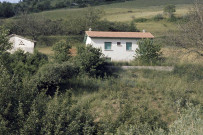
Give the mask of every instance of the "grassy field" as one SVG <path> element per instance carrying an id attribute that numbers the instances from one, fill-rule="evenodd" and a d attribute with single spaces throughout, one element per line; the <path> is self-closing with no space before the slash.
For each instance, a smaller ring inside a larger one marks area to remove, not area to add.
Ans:
<path id="1" fill-rule="evenodd" d="M 194 104 L 203 104 L 202 96 L 203 80 L 202 76 L 203 72 L 203 67 L 201 58 L 196 58 L 189 56 L 187 57 L 191 59 L 185 59 L 186 56 L 184 54 L 185 50 L 174 51 L 176 48 L 166 48 L 162 51 L 166 50 L 165 55 L 169 55 L 168 52 L 171 51 L 170 57 L 172 54 L 177 57 L 175 61 L 173 60 L 176 64 L 174 72 L 164 72 L 148 70 L 130 70 L 118 72 L 116 78 L 112 77 L 104 79 L 97 78 L 82 77 L 71 80 L 75 83 L 72 90 L 74 94 L 74 99 L 77 100 L 79 105 L 83 106 L 87 105 L 95 120 L 95 122 L 105 122 L 106 126 L 106 132 L 111 132 L 117 126 L 119 126 L 118 121 L 124 120 L 126 125 L 132 124 L 136 118 L 141 117 L 145 117 L 142 119 L 151 120 L 154 115 L 158 115 L 160 119 L 170 125 L 172 123 L 178 118 L 179 114 L 178 109 L 182 107 L 187 107 L 186 103 L 190 102 Z M 111 126 L 114 125 L 115 127 Z"/>
<path id="2" fill-rule="evenodd" d="M 150 32 L 156 36 L 161 36 L 169 30 L 174 30 L 176 29 L 176 25 L 177 24 L 166 21 L 162 21 L 156 22 L 150 19 L 155 16 L 155 15 L 163 13 L 163 9 L 165 5 L 170 4 L 176 4 L 176 16 L 182 16 L 186 15 L 192 6 L 192 1 L 190 0 L 157 0 L 153 1 L 149 0 L 141 1 L 143 0 L 137 0 L 133 1 L 129 1 L 117 3 L 109 4 L 105 5 L 95 6 L 96 9 L 100 9 L 105 12 L 101 19 L 104 20 L 120 22 L 124 22 L 128 23 L 134 19 L 139 18 L 145 18 L 149 19 L 149 21 L 140 23 L 139 22 L 135 23 L 138 29 L 142 30 L 145 29 L 145 30 Z M 68 8 L 66 9 L 60 9 L 36 13 L 36 15 L 43 16 L 54 20 L 59 19 L 70 20 L 68 19 L 80 18 L 85 10 L 87 10 L 87 8 L 74 8 L 72 9 Z"/>
<path id="3" fill-rule="evenodd" d="M 168 4 L 175 4 L 177 8 L 177 10 L 176 14 L 179 15 L 185 15 L 191 6 L 192 2 L 191 0 L 169 0 L 171 1 L 163 0 L 153 0 L 155 1 L 147 0 L 143 0 L 145 1 L 139 0 L 135 0 L 137 1 L 129 1 L 117 3 L 110 4 L 98 6 L 94 6 L 96 7 L 94 8 L 101 9 L 105 12 L 103 19 L 106 19 L 110 21 L 130 21 L 133 17 L 137 18 L 144 17 L 149 18 L 159 13 L 163 13 L 163 7 Z M 81 14 L 86 8 L 75 8 L 73 9 L 61 9 L 49 11 L 38 13 L 38 15 L 42 15 L 47 17 L 51 19 L 69 19 L 72 17 L 79 17 Z"/>
<path id="4" fill-rule="evenodd" d="M 158 14 L 162 14 L 164 6 L 162 5 L 158 6 L 154 6 L 144 7 L 135 7 L 133 8 L 129 7 L 124 8 L 124 7 L 119 8 L 118 6 L 117 8 L 111 7 L 103 7 L 103 10 L 104 8 L 106 14 L 105 15 L 103 18 L 104 19 L 106 19 L 110 21 L 120 21 L 124 22 L 131 21 L 133 17 L 134 18 L 151 18 L 156 15 Z M 176 5 L 177 10 L 176 13 L 177 16 L 181 16 L 186 14 L 189 10 L 191 8 L 191 4 L 179 4 L 181 5 Z M 133 6 L 133 3 L 132 4 Z"/>
<path id="5" fill-rule="evenodd" d="M 184 108 L 189 108 L 187 103 L 191 103 L 194 106 L 203 105 L 203 61 L 202 56 L 195 53 L 188 53 L 188 50 L 181 48 L 174 47 L 167 45 L 161 49 L 163 60 L 162 66 L 171 65 L 175 67 L 173 72 L 146 70 L 137 69 L 114 72 L 112 76 L 106 76 L 103 78 L 91 77 L 86 74 L 82 74 L 79 76 L 73 77 L 63 81 L 57 89 L 62 92 L 68 90 L 73 94 L 73 106 L 79 106 L 80 110 L 84 110 L 90 113 L 99 128 L 98 130 L 104 130 L 106 134 L 121 134 L 120 130 L 127 131 L 123 134 L 130 134 L 131 128 L 138 129 L 143 129 L 143 133 L 149 126 L 157 125 L 169 128 L 180 116 L 180 109 Z M 166 35 L 169 30 L 177 30 L 177 24 L 166 20 L 154 21 L 150 18 L 162 12 L 164 5 L 169 4 L 176 4 L 177 8 L 176 16 L 181 16 L 187 14 L 191 5 L 191 1 L 189 0 L 140 0 L 130 1 L 99 6 L 95 7 L 105 11 L 105 14 L 102 19 L 106 19 L 110 21 L 119 21 L 129 23 L 134 18 L 147 18 L 147 22 L 135 22 L 136 27 L 141 30 L 144 29 L 159 38 Z M 42 15 L 52 19 L 70 19 L 74 17 L 81 17 L 82 12 L 86 9 L 59 9 L 61 10 L 56 10 L 37 13 L 37 15 Z M 40 52 L 46 54 L 51 58 L 54 54 L 51 45 L 43 47 L 39 45 L 36 49 Z M 46 37 L 46 39 L 52 39 L 56 42 L 56 39 L 67 39 L 68 37 L 59 35 L 59 37 Z M 193 121 L 187 117 L 184 118 L 189 120 L 187 124 L 195 131 L 195 126 L 193 129 Z M 74 56 L 76 52 L 75 46 L 79 43 L 74 43 L 71 51 Z M 183 127 L 181 132 L 185 131 L 188 127 Z M 154 129 L 150 126 L 150 130 L 154 131 Z M 198 120 L 203 120 L 198 116 Z M 180 127 L 175 130 L 179 131 Z M 185 124 L 186 123 L 181 123 L 178 125 Z M 202 130 L 202 122 L 200 126 Z M 131 63 L 135 65 L 137 63 Z M 154 134 L 151 131 L 150 134 Z"/>

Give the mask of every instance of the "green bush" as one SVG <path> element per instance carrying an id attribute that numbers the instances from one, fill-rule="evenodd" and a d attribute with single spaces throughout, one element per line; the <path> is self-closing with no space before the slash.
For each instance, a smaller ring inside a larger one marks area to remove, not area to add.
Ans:
<path id="1" fill-rule="evenodd" d="M 54 55 L 54 59 L 55 61 L 60 63 L 63 62 L 67 61 L 71 58 L 71 54 L 70 52 L 71 46 L 64 40 L 62 40 L 58 42 L 53 46 Z"/>
<path id="2" fill-rule="evenodd" d="M 37 39 L 38 43 L 37 41 L 37 46 L 40 46 L 38 47 L 43 46 L 52 46 L 58 42 L 62 40 L 66 40 L 68 38 L 65 36 L 39 36 Z"/>
<path id="3" fill-rule="evenodd" d="M 145 22 L 149 19 L 143 18 L 138 18 L 133 20 L 135 21 L 133 22 Z"/>
<path id="4" fill-rule="evenodd" d="M 104 76 L 108 71 L 106 67 L 106 64 L 105 59 L 100 49 L 95 48 L 90 45 L 86 46 L 85 45 L 81 46 L 78 46 L 77 51 L 77 55 L 74 59 L 74 61 L 75 65 L 79 67 L 81 73 L 85 73 L 91 76 Z"/>
<path id="5" fill-rule="evenodd" d="M 48 57 L 45 55 L 35 50 L 34 53 L 35 54 L 25 53 L 21 50 L 18 50 L 20 51 L 16 51 L 14 54 L 10 54 L 10 69 L 12 73 L 13 74 L 22 78 L 23 77 L 31 76 L 32 75 L 37 72 L 37 71 L 43 64 L 48 63 Z"/>
<path id="6" fill-rule="evenodd" d="M 139 40 L 138 47 L 135 52 L 136 52 L 136 56 L 135 57 L 142 62 L 146 63 L 150 63 L 151 62 L 156 63 L 158 60 L 161 53 L 160 54 L 161 46 L 153 43 L 153 40 L 147 39 L 145 39 L 140 41 Z"/>
<path id="7" fill-rule="evenodd" d="M 26 120 L 25 121 L 21 130 L 21 134 L 56 134 L 60 135 L 69 134 L 94 134 L 96 131 L 95 124 L 93 123 L 93 119 L 92 117 L 87 110 L 88 108 L 78 106 L 78 105 L 73 106 L 74 101 L 73 103 L 72 97 L 70 92 L 69 91 L 62 95 L 58 95 L 58 93 L 56 93 L 54 97 L 50 99 L 45 96 L 39 96 L 36 101 L 32 104 L 31 110 Z M 39 102 L 41 101 L 42 103 Z"/>
<path id="8" fill-rule="evenodd" d="M 58 85 L 64 81 L 71 78 L 72 77 L 78 74 L 78 69 L 72 64 L 68 62 L 63 62 L 65 63 L 59 63 L 61 64 L 56 63 L 52 63 L 44 65 L 40 68 L 36 74 L 32 77 L 31 81 L 34 86 L 32 87 L 36 87 L 39 89 L 37 90 L 42 90 L 43 88 L 47 88 L 47 94 L 53 95 Z"/>
<path id="9" fill-rule="evenodd" d="M 2 53 L 10 49 L 11 49 L 11 44 L 9 42 L 7 37 L 9 33 L 9 30 L 1 26 L 0 27 L 0 57 Z"/>
<path id="10" fill-rule="evenodd" d="M 163 15 L 161 14 L 157 14 L 157 15 L 153 17 L 154 22 L 155 21 L 159 21 L 164 19 Z"/>
<path id="11" fill-rule="evenodd" d="M 102 21 L 97 22 L 97 25 L 95 27 L 91 27 L 94 29 L 92 30 L 105 31 L 125 31 L 123 32 L 128 31 L 135 32 L 139 31 L 134 24 L 134 22 L 129 23 L 131 24 L 119 22 L 112 22 L 104 20 Z"/>
<path id="12" fill-rule="evenodd" d="M 193 105 L 190 105 L 186 107 L 188 108 L 182 109 L 180 109 L 179 116 L 179 118 L 170 125 L 169 132 L 167 133 L 166 134 L 163 130 L 159 129 L 156 131 L 152 133 L 155 135 L 159 134 L 166 135 L 193 135 L 191 134 L 199 135 L 203 134 L 203 119 L 201 117 L 202 114 L 201 107 L 199 106 L 194 107 Z"/>
<path id="13" fill-rule="evenodd" d="M 167 132 L 168 131 L 168 127 L 166 122 L 163 119 L 162 121 L 161 115 L 158 110 L 152 109 L 148 109 L 150 108 L 145 105 L 144 105 L 141 107 L 135 107 L 127 101 L 126 103 L 122 97 L 122 100 L 120 108 L 119 113 L 116 119 L 114 117 L 114 120 L 110 119 L 106 121 L 105 121 L 103 129 L 104 129 L 106 133 L 127 134 L 148 134 L 152 131 L 154 131 L 159 128 Z"/>

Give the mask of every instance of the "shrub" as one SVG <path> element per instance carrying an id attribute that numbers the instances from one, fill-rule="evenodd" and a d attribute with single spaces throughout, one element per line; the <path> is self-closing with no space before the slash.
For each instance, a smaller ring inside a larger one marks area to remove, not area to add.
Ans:
<path id="1" fill-rule="evenodd" d="M 86 48 L 85 44 L 84 46 L 78 46 L 78 54 L 75 58 L 74 60 L 75 64 L 79 67 L 81 73 L 85 73 L 91 76 L 104 76 L 107 71 L 105 59 L 102 54 L 100 49 L 95 48 L 90 45 L 89 44 Z"/>
<path id="2" fill-rule="evenodd" d="M 35 50 L 34 53 L 35 54 L 25 53 L 21 50 L 18 50 L 20 51 L 16 51 L 14 54 L 10 54 L 10 69 L 12 73 L 13 74 L 18 75 L 16 76 L 23 77 L 33 75 L 35 73 L 36 73 L 39 68 L 40 67 L 44 64 L 48 62 L 48 57 L 45 55 Z"/>
<path id="3" fill-rule="evenodd" d="M 173 15 L 174 17 L 174 13 L 176 12 L 176 6 L 171 4 L 170 5 L 166 5 L 163 10 L 164 10 L 164 13 L 168 15 L 168 16 L 170 19 Z"/>
<path id="4" fill-rule="evenodd" d="M 55 91 L 57 86 L 64 81 L 64 80 L 69 79 L 78 73 L 78 69 L 73 66 L 74 65 L 68 62 L 66 62 L 59 64 L 57 63 L 47 64 L 41 67 L 37 73 L 36 74 L 31 80 L 32 84 L 33 82 L 34 87 L 38 87 L 39 91 L 40 90 L 44 88 L 48 88 L 47 93 L 52 95 Z"/>
<path id="5" fill-rule="evenodd" d="M 178 18 L 174 15 L 172 15 L 169 19 L 168 17 L 168 21 L 173 22 L 177 21 Z"/>
<path id="6" fill-rule="evenodd" d="M 166 135 L 184 135 L 182 134 L 193 135 L 191 134 L 199 135 L 203 134 L 203 119 L 201 117 L 202 113 L 201 111 L 201 107 L 199 106 L 193 107 L 195 106 L 190 105 L 186 108 L 188 109 L 180 109 L 179 118 L 170 125 L 169 132 L 167 133 L 160 129 L 154 132 L 153 134 L 155 135 L 159 134 Z"/>
<path id="7" fill-rule="evenodd" d="M 102 21 L 100 21 L 96 24 L 98 25 L 94 27 L 96 28 L 93 27 L 93 29 L 101 31 L 130 31 L 134 32 L 139 31 L 134 24 L 133 20 L 129 25 L 128 23 L 116 22 L 111 22 L 104 20 Z"/>
<path id="8" fill-rule="evenodd" d="M 49 98 L 44 95 L 39 95 L 33 103 L 31 107 L 31 110 L 28 115 L 24 122 L 22 127 L 20 130 L 21 134 L 56 134 L 60 135 L 67 134 L 82 134 L 80 135 L 87 134 L 94 134 L 96 131 L 96 126 L 93 121 L 93 118 L 87 110 L 86 106 L 80 107 L 79 105 L 75 105 L 73 106 L 74 101 L 73 103 L 72 97 L 70 91 L 67 91 L 64 95 L 60 95 L 56 93 L 53 98 Z"/>
<path id="9" fill-rule="evenodd" d="M 146 22 L 148 20 L 145 18 L 138 18 L 133 20 L 135 21 L 133 22 Z"/>
<path id="10" fill-rule="evenodd" d="M 167 132 L 168 129 L 167 124 L 163 119 L 162 121 L 162 117 L 159 111 L 154 109 L 153 110 L 148 108 L 146 105 L 143 105 L 141 109 L 141 107 L 135 107 L 130 104 L 128 103 L 130 102 L 122 101 L 123 103 L 124 104 L 120 106 L 119 114 L 116 120 L 107 120 L 107 122 L 104 127 L 108 134 L 109 133 L 114 133 L 116 132 L 118 134 L 149 134 L 150 132 L 160 128 Z"/>
<path id="11" fill-rule="evenodd" d="M 153 17 L 154 22 L 155 21 L 159 21 L 164 19 L 163 15 L 161 14 L 157 14 L 157 15 Z"/>
<path id="12" fill-rule="evenodd" d="M 156 62 L 158 60 L 161 53 L 160 54 L 161 46 L 153 43 L 153 40 L 147 39 L 139 41 L 138 46 L 139 46 L 137 50 L 136 48 L 136 55 L 135 57 L 139 59 L 137 60 L 142 60 L 140 61 L 148 63 L 152 62 Z"/>
<path id="13" fill-rule="evenodd" d="M 58 42 L 53 46 L 54 56 L 54 60 L 58 62 L 64 62 L 69 60 L 71 56 L 70 54 L 70 50 L 71 46 L 64 40 L 62 40 Z"/>
<path id="14" fill-rule="evenodd" d="M 10 31 L 5 28 L 1 26 L 0 27 L 0 57 L 2 53 L 10 49 L 11 49 L 11 43 L 10 45 L 9 41 L 7 37 L 9 32 Z"/>

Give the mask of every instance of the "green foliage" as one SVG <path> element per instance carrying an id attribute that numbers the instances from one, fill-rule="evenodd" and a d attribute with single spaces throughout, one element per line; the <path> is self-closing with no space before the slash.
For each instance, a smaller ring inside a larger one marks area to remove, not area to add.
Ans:
<path id="1" fill-rule="evenodd" d="M 22 84 L 21 82 L 17 82 L 9 76 L 5 69 L 2 67 L 0 71 L 1 72 L 0 77 L 0 82 L 1 86 L 0 91 L 0 103 L 1 107 L 0 112 L 0 120 L 1 126 L 0 124 L 1 133 L 6 134 L 53 134 L 92 134 L 96 131 L 95 124 L 93 123 L 93 119 L 85 107 L 85 106 L 81 107 L 77 105 L 73 105 L 73 101 L 71 95 L 69 91 L 62 95 L 60 95 L 56 92 L 55 97 L 51 98 L 44 93 L 46 92 L 37 93 L 36 89 L 32 89 L 28 83 Z M 26 89 L 27 86 L 30 89 Z"/>
<path id="2" fill-rule="evenodd" d="M 51 34 L 57 35 L 55 34 L 60 34 L 64 31 L 62 25 L 63 24 L 62 22 L 58 20 L 54 21 L 48 19 L 43 16 L 32 15 L 26 14 L 25 14 L 18 16 L 17 19 L 11 21 L 11 25 L 9 26 L 12 33 L 13 33 L 25 36 L 29 36 L 33 38 L 33 39 L 37 39 L 38 36 L 43 35 L 53 35 Z"/>
<path id="3" fill-rule="evenodd" d="M 5 24 L 10 28 L 11 32 L 11 33 L 15 33 L 20 35 L 29 36 L 36 40 L 43 40 L 44 42 L 48 42 L 48 46 L 52 44 L 54 39 L 43 38 L 43 36 L 64 35 L 64 36 L 69 35 L 82 35 L 83 37 L 84 32 L 90 28 L 91 28 L 96 31 L 130 31 L 134 32 L 135 31 L 139 31 L 136 27 L 136 26 L 133 22 L 129 23 L 119 22 L 112 22 L 104 20 L 100 20 L 103 14 L 103 10 L 93 8 L 91 7 L 86 8 L 83 13 L 82 11 L 79 16 L 72 16 L 67 20 L 60 19 L 58 20 L 50 20 L 43 16 L 31 15 L 26 14 L 16 17 L 16 19 L 15 20 L 11 20 L 11 23 Z M 41 42 L 38 42 L 37 45 L 41 45 Z M 52 37 L 55 38 L 57 37 Z M 58 40 L 57 38 L 56 41 Z"/>
<path id="4" fill-rule="evenodd" d="M 145 22 L 149 20 L 146 18 L 138 18 L 133 20 L 135 22 Z"/>
<path id="5" fill-rule="evenodd" d="M 7 36 L 8 36 L 9 32 L 10 31 L 5 28 L 1 26 L 0 27 L 0 55 L 4 52 L 10 49 L 11 49 L 11 45 L 8 40 L 9 40 Z"/>
<path id="6" fill-rule="evenodd" d="M 69 60 L 71 57 L 70 51 L 71 47 L 67 41 L 63 40 L 62 40 L 58 42 L 53 46 L 54 55 L 54 59 L 55 61 L 61 63 L 59 62 L 64 62 Z"/>
<path id="7" fill-rule="evenodd" d="M 202 113 L 200 105 L 195 107 L 192 105 L 187 104 L 187 108 L 185 109 L 180 109 L 179 116 L 179 118 L 172 123 L 167 134 L 168 135 L 181 135 L 188 134 L 188 135 L 192 134 L 201 135 L 203 132 L 203 119 L 201 117 Z M 166 135 L 166 133 L 162 130 L 160 129 L 156 131 L 153 134 L 157 135 L 158 134 Z"/>
<path id="8" fill-rule="evenodd" d="M 164 19 L 163 15 L 161 14 L 157 14 L 157 15 L 153 17 L 154 22 L 155 21 L 159 21 Z"/>
<path id="9" fill-rule="evenodd" d="M 131 109 L 127 108 L 129 109 L 124 109 L 126 112 L 120 117 L 127 118 L 124 122 L 124 123 L 120 125 L 117 129 L 117 133 L 126 133 L 130 131 L 133 134 L 147 134 L 151 131 L 153 131 L 159 128 L 164 129 L 162 130 L 167 131 L 167 124 L 162 119 L 161 121 L 161 116 L 157 110 L 139 110 L 139 108 L 131 108 L 138 111 L 132 111 Z M 123 121 L 118 119 L 117 123 L 118 122 L 122 122 Z M 128 111 L 130 110 L 130 112 Z"/>
<path id="10" fill-rule="evenodd" d="M 57 134 L 61 135 L 68 134 L 93 134 L 95 131 L 95 125 L 92 118 L 86 109 L 79 106 L 73 106 L 73 102 L 70 90 L 63 95 L 58 95 L 58 93 L 55 94 L 53 98 L 50 99 L 45 96 L 39 96 L 35 102 L 33 104 L 30 112 L 27 119 L 24 124 L 22 129 L 21 130 L 21 134 Z M 42 103 L 39 102 L 42 101 Z"/>
<path id="11" fill-rule="evenodd" d="M 139 31 L 136 27 L 136 26 L 132 20 L 130 24 L 121 22 L 112 22 L 105 20 L 104 20 L 102 21 L 97 22 L 97 26 L 94 28 L 93 26 L 93 30 L 104 31 L 125 31 L 123 32 L 127 31 L 125 32 L 129 31 L 133 32 L 137 32 Z"/>
<path id="12" fill-rule="evenodd" d="M 4 128 L 3 132 L 6 134 L 18 134 L 19 127 L 20 129 L 23 122 L 22 119 L 24 119 L 24 116 L 21 112 L 19 115 L 19 111 L 22 112 L 28 112 L 29 110 L 29 108 L 35 95 L 35 91 L 32 88 L 26 89 L 25 85 L 29 85 L 26 82 L 24 86 L 23 82 L 17 77 L 9 74 L 9 72 L 3 67 L 1 67 L 0 74 L 0 86 L 1 84 L 0 91 L 0 107 L 1 105 L 0 113 L 1 123 L 3 123 L 3 125 L 0 125 L 2 129 L 3 128 Z M 6 126 L 6 130 L 4 127 L 1 126 Z"/>
<path id="13" fill-rule="evenodd" d="M 26 77 L 31 76 L 36 73 L 39 68 L 40 67 L 44 64 L 48 62 L 48 57 L 45 55 L 35 50 L 34 53 L 35 54 L 25 53 L 21 50 L 19 50 L 14 53 L 9 55 L 10 64 L 9 71 L 13 74 L 22 78 L 22 77 Z"/>
<path id="14" fill-rule="evenodd" d="M 147 39 L 139 41 L 138 45 L 138 49 L 136 49 L 136 55 L 135 57 L 143 62 L 149 63 L 151 62 L 155 62 L 159 59 L 161 47 L 160 45 L 157 45 L 153 43 L 153 40 Z"/>
<path id="15" fill-rule="evenodd" d="M 12 4 L 8 2 L 3 2 L 2 4 L 0 1 L 0 18 L 7 18 L 11 17 L 15 15 L 14 8 Z"/>
<path id="16" fill-rule="evenodd" d="M 78 46 L 77 51 L 77 55 L 74 59 L 75 64 L 79 67 L 81 73 L 85 73 L 91 76 L 104 76 L 107 71 L 106 65 L 105 58 L 103 58 L 103 54 L 102 54 L 100 49 L 95 48 L 90 45 L 86 46 L 84 45 L 82 46 Z"/>
<path id="17" fill-rule="evenodd" d="M 170 5 L 166 5 L 164 8 L 164 13 L 168 15 L 169 18 L 172 18 L 174 16 L 174 12 L 176 12 L 176 6 L 171 4 Z"/>
<path id="18" fill-rule="evenodd" d="M 180 65 L 176 65 L 174 70 L 174 74 L 176 74 L 182 77 L 186 77 L 189 82 L 191 81 L 198 80 L 202 80 L 203 78 L 202 73 L 203 75 L 203 67 L 200 65 L 183 64 L 182 64 Z"/>
<path id="19" fill-rule="evenodd" d="M 55 36 L 39 36 L 37 39 L 38 43 L 37 41 L 37 47 L 39 44 L 40 47 L 45 46 L 50 46 L 50 47 L 57 43 L 58 42 L 62 40 L 66 40 L 67 38 L 67 36 L 60 36 L 62 35 L 58 36 L 57 35 Z M 76 37 L 79 41 L 79 38 L 81 38 L 81 37 L 77 37 L 76 35 L 75 39 Z M 70 35 L 68 38 L 72 38 Z M 73 37 L 74 39 L 74 36 Z"/>
<path id="20" fill-rule="evenodd" d="M 44 88 L 48 89 L 47 90 L 47 94 L 53 95 L 58 85 L 66 80 L 71 78 L 76 75 L 77 75 L 78 71 L 78 69 L 73 66 L 75 65 L 68 63 L 70 62 L 65 62 L 63 63 L 59 63 L 61 64 L 55 63 L 50 63 L 42 66 L 34 76 L 32 77 L 31 82 L 33 85 L 33 87 L 36 87 L 40 90 Z"/>

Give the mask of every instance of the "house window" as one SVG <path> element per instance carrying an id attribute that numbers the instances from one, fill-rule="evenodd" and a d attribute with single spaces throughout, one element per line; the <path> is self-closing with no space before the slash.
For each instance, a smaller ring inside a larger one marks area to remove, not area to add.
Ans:
<path id="1" fill-rule="evenodd" d="M 121 42 L 117 42 L 117 45 L 120 46 L 121 44 Z"/>
<path id="2" fill-rule="evenodd" d="M 132 50 L 132 42 L 126 42 L 126 50 L 128 51 Z"/>
<path id="3" fill-rule="evenodd" d="M 113 43 L 109 42 L 105 42 L 105 50 L 111 50 L 111 44 Z"/>
<path id="4" fill-rule="evenodd" d="M 26 45 L 21 41 L 20 40 L 19 46 L 24 45 L 22 46 Z"/>

